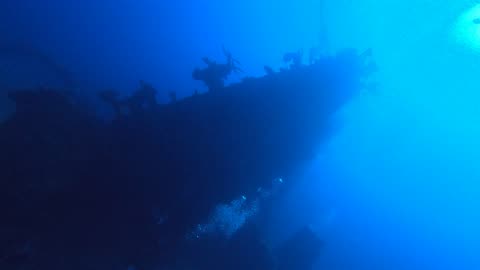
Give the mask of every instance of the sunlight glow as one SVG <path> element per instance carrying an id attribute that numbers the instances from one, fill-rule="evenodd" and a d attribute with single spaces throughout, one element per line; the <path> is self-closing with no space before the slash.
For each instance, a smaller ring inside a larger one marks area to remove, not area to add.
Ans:
<path id="1" fill-rule="evenodd" d="M 480 4 L 477 4 L 471 8 L 462 13 L 456 22 L 454 28 L 454 37 L 456 42 L 469 49 L 473 50 L 478 53 L 480 53 Z"/>

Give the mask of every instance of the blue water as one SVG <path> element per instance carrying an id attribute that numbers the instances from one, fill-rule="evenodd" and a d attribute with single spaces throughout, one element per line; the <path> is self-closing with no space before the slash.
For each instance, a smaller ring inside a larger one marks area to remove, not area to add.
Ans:
<path id="1" fill-rule="evenodd" d="M 354 4 L 347 1 L 331 3 L 333 9 L 331 29 L 343 29 L 339 32 L 330 30 L 340 44 L 356 44 L 373 47 L 380 68 L 377 80 L 380 84 L 377 95 L 366 95 L 356 100 L 338 116 L 345 121 L 343 129 L 326 147 L 305 177 L 304 186 L 293 193 L 287 205 L 294 208 L 308 207 L 308 214 L 297 217 L 308 220 L 328 237 L 332 244 L 319 262 L 319 269 L 480 269 L 480 257 L 478 251 L 480 246 L 479 181 L 479 105 L 478 79 L 479 61 L 478 49 L 479 27 L 470 23 L 473 18 L 478 17 L 478 7 L 473 3 L 455 3 L 447 1 L 404 1 L 394 4 L 371 1 L 360 1 Z M 306 202 L 298 201 L 299 195 L 310 198 Z M 354 35 L 346 35 L 350 30 Z"/>
<path id="2" fill-rule="evenodd" d="M 435 1 L 425 0 L 409 1 L 341 0 L 253 1 L 179 0 L 174 2 L 113 0 L 97 1 L 3 1 L 0 5 L 0 38 L 7 43 L 21 41 L 50 55 L 73 73 L 80 91 L 113 87 L 126 92 L 135 88 L 139 79 L 144 79 L 159 87 L 161 99 L 168 100 L 168 89 L 160 89 L 166 85 L 174 86 L 180 96 L 188 96 L 196 89 L 205 90 L 203 85 L 190 79 L 192 69 L 201 64 L 201 57 L 222 58 L 222 44 L 239 59 L 246 76 L 263 75 L 263 65 L 268 64 L 275 68 L 281 67 L 283 52 L 316 47 L 323 53 L 330 53 L 345 47 L 371 48 L 380 71 L 372 78 L 379 84 L 374 91 L 367 91 L 354 99 L 334 117 L 341 125 L 335 136 L 322 147 L 317 156 L 297 177 L 298 184 L 279 202 L 269 226 L 268 237 L 272 243 L 280 241 L 305 224 L 309 224 L 326 243 L 315 269 L 480 269 L 480 93 L 479 83 L 480 59 L 480 25 L 473 22 L 480 14 L 476 1 Z M 17 60 L 17 66 L 1 79 L 3 85 L 38 84 L 39 77 L 27 76 L 39 68 L 27 59 Z M 11 110 L 6 99 L 1 97 L 2 114 L 7 115 Z"/>

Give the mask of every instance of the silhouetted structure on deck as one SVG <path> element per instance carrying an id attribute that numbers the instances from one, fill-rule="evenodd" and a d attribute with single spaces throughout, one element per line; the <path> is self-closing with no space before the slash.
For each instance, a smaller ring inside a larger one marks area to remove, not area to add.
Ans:
<path id="1" fill-rule="evenodd" d="M 235 72 L 241 72 L 241 70 L 238 66 L 239 62 L 233 58 L 231 54 L 224 49 L 224 53 L 226 57 L 226 63 L 220 64 L 206 57 L 202 58 L 203 62 L 208 66 L 206 68 L 200 69 L 196 68 L 192 74 L 193 79 L 203 81 L 210 91 L 218 90 L 224 88 L 224 84 L 229 75 Z"/>
<path id="2" fill-rule="evenodd" d="M 303 57 L 303 50 L 300 50 L 296 52 L 292 52 L 284 54 L 283 59 L 285 63 L 289 63 L 290 64 L 290 68 L 297 68 L 301 66 L 302 65 Z"/>

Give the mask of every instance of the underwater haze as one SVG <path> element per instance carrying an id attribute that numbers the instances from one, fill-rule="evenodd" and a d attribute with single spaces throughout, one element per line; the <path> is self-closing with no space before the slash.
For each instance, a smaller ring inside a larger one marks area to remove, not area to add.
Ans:
<path id="1" fill-rule="evenodd" d="M 294 191 L 286 204 L 293 215 L 282 221 L 303 218 L 319 228 L 329 240 L 318 264 L 318 269 L 479 269 L 480 227 L 479 142 L 480 128 L 478 124 L 480 114 L 478 85 L 480 24 L 473 22 L 479 18 L 480 5 L 474 1 L 420 1 L 331 1 L 327 4 L 330 41 L 338 46 L 356 45 L 372 47 L 379 67 L 377 94 L 359 97 L 340 113 L 345 125 L 320 154 L 305 178 L 303 186 Z M 297 207 L 310 209 L 307 216 L 296 211 Z M 275 224 L 276 230 L 282 231 L 281 225 Z"/>
<path id="2" fill-rule="evenodd" d="M 404 1 L 348 0 L 231 0 L 182 0 L 174 1 L 134 0 L 74 1 L 5 0 L 0 3 L 0 121 L 7 121 L 15 112 L 15 104 L 8 96 L 8 91 L 41 86 L 71 91 L 94 104 L 90 108 L 101 115 L 105 110 L 94 97 L 102 90 L 114 89 L 124 96 L 130 95 L 142 80 L 157 88 L 156 99 L 162 104 L 190 97 L 197 91 L 208 96 L 212 92 L 205 80 L 193 80 L 191 71 L 208 63 L 201 60 L 206 56 L 221 63 L 229 51 L 239 63 L 242 72 L 234 73 L 225 82 L 238 92 L 245 78 L 264 78 L 266 64 L 274 70 L 290 70 L 283 53 L 304 50 L 304 62 L 313 47 L 321 58 L 351 47 L 361 52 L 370 50 L 378 70 L 368 79 L 371 83 L 333 113 L 333 133 L 321 138 L 321 145 L 311 144 L 313 155 L 300 158 L 294 172 L 285 176 L 280 173 L 275 180 L 288 186 L 272 198 L 268 210 L 259 223 L 262 242 L 272 251 L 304 227 L 308 227 L 323 243 L 312 269 L 358 270 L 401 269 L 446 269 L 475 270 L 480 268 L 480 2 L 469 0 L 408 0 Z M 251 186 L 233 193 L 225 183 L 225 195 L 218 195 L 216 211 L 236 212 L 222 228 L 231 236 L 250 219 L 254 220 L 263 197 L 250 203 L 250 195 L 243 196 Z M 119 264 L 118 269 L 168 269 L 140 267 L 136 263 Z M 192 235 L 196 237 L 214 227 L 200 224 Z M 172 162 L 168 165 L 190 177 L 188 169 Z M 111 129 L 120 132 L 136 128 L 132 119 L 127 128 Z M 241 195 L 228 206 L 229 194 Z M 184 187 L 181 200 L 193 191 Z M 169 217 L 155 214 L 159 224 Z M 192 190 L 207 190 L 208 186 L 197 185 Z M 201 151 L 196 149 L 180 149 L 185 153 Z M 301 118 L 289 127 L 296 127 L 305 119 Z M 0 244 L 0 267 L 4 258 Z M 183 117 L 186 110 L 185 106 L 178 110 Z M 273 170 L 260 176 L 276 175 Z M 4 269 L 31 269 L 14 266 Z M 247 125 L 241 132 L 252 132 Z M 233 156 L 225 155 L 225 159 L 236 160 Z M 270 122 L 262 123 L 268 131 Z M 141 163 L 131 157 L 132 164 Z M 258 159 L 267 156 L 258 152 Z M 211 165 L 220 171 L 229 170 Z M 285 151 L 295 152 L 285 145 Z"/>

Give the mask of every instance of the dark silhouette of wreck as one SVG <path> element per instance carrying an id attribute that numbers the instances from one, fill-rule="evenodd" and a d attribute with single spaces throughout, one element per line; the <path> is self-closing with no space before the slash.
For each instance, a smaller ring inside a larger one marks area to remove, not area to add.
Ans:
<path id="1" fill-rule="evenodd" d="M 208 68 L 196 71 L 212 91 L 166 104 L 156 104 L 154 88 L 144 82 L 131 97 L 121 98 L 113 91 L 105 91 L 99 94 L 116 112 L 115 120 L 107 123 L 96 117 L 66 93 L 49 89 L 29 89 L 9 93 L 17 108 L 16 113 L 0 126 L 0 269 L 158 269 L 179 264 L 179 260 L 194 261 L 192 253 L 186 252 L 186 245 L 197 245 L 197 250 L 205 250 L 206 245 L 221 246 L 222 240 L 192 243 L 185 235 L 203 221 L 217 204 L 231 201 L 240 196 L 253 197 L 260 187 L 268 186 L 272 179 L 291 176 L 301 163 L 312 158 L 318 145 L 331 135 L 330 116 L 358 92 L 365 73 L 365 59 L 359 54 L 348 52 L 317 60 L 313 65 L 301 65 L 279 72 L 270 71 L 268 75 L 228 86 L 223 85 L 224 76 L 235 70 L 234 58 L 229 57 L 226 66 L 206 61 Z M 250 256 L 249 269 L 276 269 L 267 252 L 259 243 L 258 235 L 247 225 L 229 248 L 232 252 L 246 252 L 249 247 L 260 252 Z M 242 256 L 232 256 L 231 260 L 242 260 Z M 221 263 L 213 269 L 224 269 Z"/>

